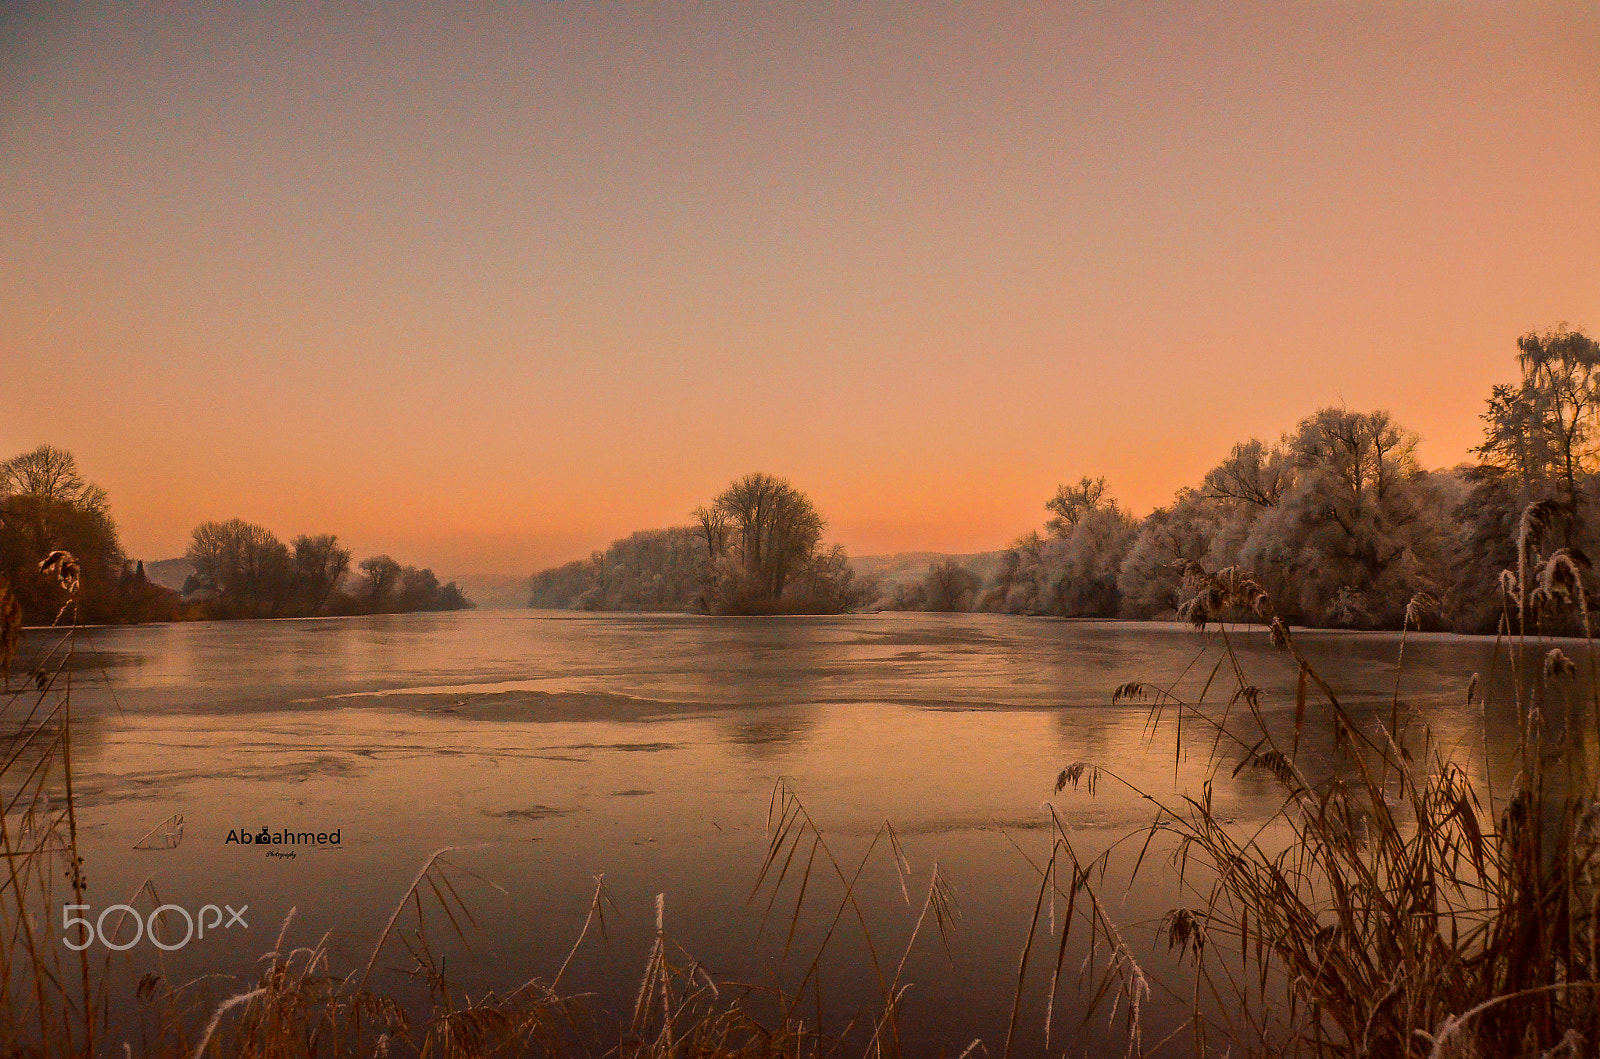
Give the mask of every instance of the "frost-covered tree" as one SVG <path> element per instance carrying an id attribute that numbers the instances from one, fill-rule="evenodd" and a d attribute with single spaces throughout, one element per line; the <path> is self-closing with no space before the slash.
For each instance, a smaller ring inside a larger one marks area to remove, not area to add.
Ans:
<path id="1" fill-rule="evenodd" d="M 1045 507 L 1055 515 L 1046 523 L 1047 537 L 1033 531 L 1019 539 L 1004 554 L 993 585 L 979 603 L 980 609 L 1013 613 L 1076 616 L 1116 616 L 1121 606 L 1117 578 L 1138 523 L 1107 494 L 1105 480 L 1084 476 L 1076 486 L 1062 486 Z"/>
<path id="2" fill-rule="evenodd" d="M 695 527 L 676 527 L 642 531 L 612 542 L 608 548 L 585 559 L 542 571 L 529 578 L 530 607 L 561 609 L 648 611 L 681 611 L 690 608 L 702 594 L 710 563 L 703 537 Z"/>
<path id="3" fill-rule="evenodd" d="M 754 473 L 734 482 L 710 504 L 694 510 L 695 525 L 639 532 L 613 542 L 604 552 L 532 575 L 529 581 L 531 607 L 599 610 L 708 610 L 726 613 L 832 613 L 862 608 L 876 596 L 876 584 L 856 576 L 842 548 L 822 546 L 821 537 L 825 522 L 807 497 L 781 478 Z"/>
<path id="4" fill-rule="evenodd" d="M 1555 499 L 1565 507 L 1569 533 L 1575 533 L 1584 509 L 1583 479 L 1595 470 L 1597 432 L 1600 428 L 1600 343 L 1563 325 L 1543 332 L 1526 334 L 1518 340 L 1518 363 L 1523 375 L 1519 385 L 1494 387 L 1485 414 L 1485 440 L 1479 451 L 1486 465 L 1516 477 L 1529 499 Z"/>
<path id="5" fill-rule="evenodd" d="M 1259 517 L 1278 506 L 1296 481 L 1296 463 L 1286 440 L 1272 445 L 1255 438 L 1236 445 L 1220 463 L 1206 473 L 1199 487 L 1180 489 L 1171 506 L 1154 512 L 1140 525 L 1121 568 L 1118 581 L 1125 615 L 1136 617 L 1170 616 L 1177 610 L 1184 594 L 1182 571 L 1186 563 L 1197 563 L 1211 571 L 1239 564 L 1240 553 Z M 1282 578 L 1268 570 L 1255 573 L 1264 584 L 1282 586 Z"/>
<path id="6" fill-rule="evenodd" d="M 1458 627 L 1475 631 L 1492 631 L 1500 612 L 1499 572 L 1517 567 L 1514 544 L 1522 511 L 1534 502 L 1553 501 L 1557 512 L 1545 536 L 1545 548 L 1569 547 L 1581 554 L 1596 555 L 1600 532 L 1593 511 L 1600 460 L 1600 344 L 1582 332 L 1562 326 L 1526 334 L 1518 340 L 1519 382 L 1493 387 L 1483 416 L 1484 442 L 1477 450 L 1482 462 L 1467 475 L 1471 491 L 1457 512 L 1461 527 L 1459 557 L 1450 596 Z"/>
<path id="7" fill-rule="evenodd" d="M 843 547 L 836 544 L 831 547 L 818 550 L 804 567 L 792 586 L 789 595 L 790 608 L 799 612 L 835 614 L 864 609 L 879 595 L 879 580 L 872 577 L 859 577 L 854 570 Z"/>
<path id="8" fill-rule="evenodd" d="M 1204 496 L 1216 500 L 1237 501 L 1263 508 L 1276 506 L 1293 481 L 1294 462 L 1284 445 L 1269 446 L 1258 438 L 1235 445 L 1224 461 L 1206 474 L 1201 491 Z"/>
<path id="9" fill-rule="evenodd" d="M 1054 513 L 1054 517 L 1047 521 L 1046 528 L 1052 536 L 1067 537 L 1083 518 L 1107 504 L 1114 505 L 1115 501 L 1107 496 L 1107 483 L 1104 477 L 1092 478 L 1084 475 L 1076 485 L 1059 485 L 1056 496 L 1046 503 L 1047 509 Z"/>
<path id="10" fill-rule="evenodd" d="M 1419 591 L 1439 594 L 1459 550 L 1459 534 L 1452 515 L 1465 487 L 1459 474 L 1426 474 L 1417 466 L 1416 437 L 1382 411 L 1364 413 L 1325 407 L 1307 418 L 1275 445 L 1255 439 L 1239 444 L 1192 489 L 1181 490 L 1171 506 L 1154 513 L 1142 523 L 1122 566 L 1119 584 L 1125 613 L 1138 618 L 1172 614 L 1184 595 L 1180 571 L 1190 562 L 1212 571 L 1233 567 L 1245 569 L 1265 588 L 1277 612 L 1309 624 L 1369 627 L 1397 625 L 1408 601 Z"/>
<path id="11" fill-rule="evenodd" d="M 1052 544 L 1051 555 L 1055 569 L 1051 612 L 1067 616 L 1115 616 L 1121 609 L 1118 575 L 1137 529 L 1137 522 L 1125 511 L 1112 503 L 1087 512 L 1068 535 Z"/>
<path id="12" fill-rule="evenodd" d="M 1285 442 L 1294 463 L 1293 483 L 1274 506 L 1263 509 L 1239 550 L 1238 563 L 1255 574 L 1274 596 L 1279 610 L 1311 623 L 1368 627 L 1397 624 L 1409 599 L 1419 591 L 1439 594 L 1450 550 L 1450 527 L 1441 519 L 1442 500 L 1416 463 L 1416 436 L 1395 423 L 1386 411 L 1363 413 L 1326 407 L 1304 420 Z"/>
<path id="13" fill-rule="evenodd" d="M 1209 569 L 1219 569 L 1232 563 L 1209 560 L 1214 541 L 1219 535 L 1220 524 L 1234 506 L 1193 488 L 1181 489 L 1171 506 L 1155 510 L 1140 524 L 1119 571 L 1118 584 L 1124 615 L 1138 618 L 1171 617 L 1183 600 L 1182 570 L 1185 563 L 1197 562 Z"/>
<path id="14" fill-rule="evenodd" d="M 993 584 L 980 600 L 979 610 L 1019 614 L 1038 614 L 1044 612 L 1041 585 L 1045 563 L 1046 539 L 1036 531 L 1031 531 L 1017 539 L 1012 546 L 1002 553 Z"/>

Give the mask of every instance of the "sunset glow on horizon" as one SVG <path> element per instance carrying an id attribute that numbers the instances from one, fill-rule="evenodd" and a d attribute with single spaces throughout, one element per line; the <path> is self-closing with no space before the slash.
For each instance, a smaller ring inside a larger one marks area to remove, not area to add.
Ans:
<path id="1" fill-rule="evenodd" d="M 87 476 L 106 489 L 130 557 L 176 557 L 199 521 L 242 517 L 288 536 L 333 531 L 362 556 L 382 551 L 450 576 L 523 573 L 579 557 L 635 530 L 679 524 L 734 477 L 756 469 L 787 477 L 810 496 L 851 553 L 991 550 L 1040 525 L 1058 483 L 1098 474 L 1140 516 L 1197 480 L 1240 439 L 1277 436 L 1319 407 L 1384 408 L 1421 437 L 1424 464 L 1449 467 L 1468 458 L 1491 385 L 1514 379 L 1517 336 L 1563 323 L 1600 333 L 1600 12 L 1594 5 L 1478 2 L 1116 5 L 603 3 L 555 0 L 485 10 L 386 5 L 9 8 L 0 17 L 0 354 L 7 367 L 0 459 L 48 443 L 73 451 Z"/>

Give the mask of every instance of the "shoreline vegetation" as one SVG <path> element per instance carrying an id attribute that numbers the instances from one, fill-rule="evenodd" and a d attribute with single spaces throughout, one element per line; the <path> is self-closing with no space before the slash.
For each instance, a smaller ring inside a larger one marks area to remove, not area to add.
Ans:
<path id="1" fill-rule="evenodd" d="M 529 607 L 599 611 L 673 611 L 721 614 L 831 614 L 865 610 L 915 610 L 1151 620 L 1174 618 L 1182 601 L 1182 570 L 1189 565 L 1255 570 L 1277 613 L 1288 624 L 1314 628 L 1401 629 L 1408 601 L 1420 594 L 1436 599 L 1435 622 L 1452 631 L 1490 635 L 1499 621 L 1493 581 L 1512 559 L 1506 542 L 1527 505 L 1549 501 L 1557 511 L 1550 533 L 1575 556 L 1596 594 L 1587 556 L 1600 551 L 1600 342 L 1562 325 L 1518 339 L 1518 382 L 1494 387 L 1486 402 L 1477 462 L 1429 471 L 1417 459 L 1418 438 L 1383 411 L 1318 410 L 1277 441 L 1242 441 L 1195 486 L 1179 489 L 1172 503 L 1138 520 L 1114 499 L 1104 478 L 1084 476 L 1046 501 L 1049 520 L 1002 551 L 969 558 L 936 557 L 920 575 L 860 573 L 840 545 L 823 546 L 825 521 L 809 499 L 781 477 L 747 474 L 692 514 L 693 524 L 637 532 L 586 558 L 538 572 L 526 581 Z M 10 576 L 27 625 L 51 625 L 58 615 L 28 572 L 56 549 L 78 556 L 83 582 L 79 618 L 90 624 L 364 614 L 463 609 L 473 605 L 459 585 L 381 554 L 356 563 L 334 534 L 300 535 L 285 545 L 267 528 L 237 519 L 197 525 L 183 560 L 165 560 L 161 580 L 124 554 L 105 491 L 87 482 L 70 452 L 44 445 L 0 463 L 0 571 Z"/>
<path id="2" fill-rule="evenodd" d="M 123 550 L 105 491 L 86 481 L 72 453 L 46 444 L 0 463 L 0 576 L 7 576 L 25 625 L 55 625 L 62 617 L 62 601 L 36 576 L 39 564 L 56 551 L 74 555 L 81 584 L 74 603 L 75 619 L 80 624 L 123 624 L 171 621 L 330 616 L 467 609 L 473 605 L 455 582 L 441 585 L 431 570 L 405 566 L 385 554 L 362 560 L 352 572 L 352 553 L 332 534 L 302 535 L 285 545 L 267 528 L 235 519 L 195 527 L 184 559 L 189 573 L 178 589 L 148 576 L 143 560 L 130 560 Z"/>
<path id="3" fill-rule="evenodd" d="M 998 613 L 1147 620 L 1175 618 L 1184 598 L 1184 568 L 1254 570 L 1276 613 L 1287 624 L 1309 627 L 1400 630 L 1409 604 L 1419 594 L 1438 600 L 1432 620 L 1452 631 L 1492 635 L 1501 615 L 1497 576 L 1515 563 L 1511 541 L 1521 514 L 1531 503 L 1553 504 L 1552 540 L 1575 555 L 1593 599 L 1597 588 L 1586 556 L 1599 553 L 1600 441 L 1600 342 L 1562 325 L 1518 339 L 1518 382 L 1494 387 L 1483 410 L 1484 438 L 1473 462 L 1442 470 L 1423 469 L 1417 458 L 1418 438 L 1384 411 L 1317 410 L 1277 441 L 1242 441 L 1195 486 L 1179 489 L 1172 503 L 1139 520 L 1116 502 L 1105 479 L 1085 476 L 1047 500 L 1048 521 L 1001 551 L 968 563 L 937 557 L 919 577 L 876 578 L 853 571 L 841 548 L 820 548 L 820 524 L 794 562 L 808 576 L 760 592 L 750 528 L 759 512 L 744 493 L 757 480 L 794 488 L 766 475 L 749 475 L 693 516 L 695 524 L 637 532 L 586 558 L 538 572 L 528 579 L 529 607 L 589 610 L 675 610 L 721 613 L 834 613 L 860 609 Z M 1575 616 L 1550 616 L 1568 634 L 1581 632 Z"/>
<path id="4" fill-rule="evenodd" d="M 877 596 L 877 582 L 857 576 L 841 545 L 823 546 L 825 521 L 808 498 L 782 478 L 754 472 L 735 481 L 707 505 L 694 509 L 695 525 L 640 532 L 613 543 L 606 552 L 532 576 L 530 606 L 549 609 L 682 611 L 728 615 L 832 614 L 864 609 Z"/>

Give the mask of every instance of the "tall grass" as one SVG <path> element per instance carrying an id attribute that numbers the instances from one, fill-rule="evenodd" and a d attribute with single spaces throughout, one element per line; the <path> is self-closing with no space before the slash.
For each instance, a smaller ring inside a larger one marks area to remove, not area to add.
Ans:
<path id="1" fill-rule="evenodd" d="M 1593 767 L 1599 731 L 1592 638 L 1571 658 L 1569 645 L 1544 642 L 1540 629 L 1589 625 L 1581 558 L 1565 550 L 1539 554 L 1549 512 L 1536 504 L 1521 522 L 1518 569 L 1502 578 L 1504 611 L 1490 679 L 1463 679 L 1460 695 L 1488 718 L 1491 703 L 1477 691 L 1508 685 L 1519 725 L 1510 785 L 1496 793 L 1489 764 L 1476 777 L 1395 692 L 1388 718 L 1361 723 L 1316 672 L 1254 578 L 1238 570 L 1185 572 L 1193 596 L 1184 616 L 1215 631 L 1212 677 L 1194 702 L 1161 687 L 1135 682 L 1118 689 L 1113 700 L 1148 702 L 1153 726 L 1171 725 L 1209 756 L 1209 777 L 1198 790 L 1167 797 L 1144 789 L 1105 763 L 1076 762 L 1060 772 L 1056 790 L 1119 785 L 1154 803 L 1152 820 L 1127 838 L 1139 848 L 1130 882 L 1173 864 L 1182 902 L 1167 913 L 1160 934 L 1188 960 L 1189 1044 L 1196 1054 L 1423 1057 L 1545 1057 L 1594 1055 L 1600 1043 L 1600 972 L 1595 931 L 1600 904 L 1600 812 Z M 1077 905 L 1060 944 L 1074 925 L 1117 953 L 1127 948 L 1098 896 L 1112 851 L 1080 861 L 1068 828 L 1054 815 L 1055 845 L 1046 872 L 1059 896 Z M 1244 614 L 1260 619 L 1298 678 L 1292 719 L 1268 712 L 1221 618 Z M 1212 786 L 1247 770 L 1270 776 L 1282 803 L 1264 824 L 1233 826 L 1215 806 Z M 1098 1003 L 1136 1006 L 1149 987 L 1129 958 L 1103 975 Z M 1312 726 L 1331 733 L 1340 761 L 1319 772 L 1303 758 L 1302 737 Z M 1419 596 L 1408 609 L 1403 644 L 1431 601 Z M 1137 1025 L 1129 1025 L 1129 1053 L 1144 1050 Z"/>
<path id="2" fill-rule="evenodd" d="M 77 819 L 71 784 L 71 663 L 80 581 L 78 563 L 68 552 L 51 552 L 39 571 L 57 580 L 66 597 L 56 622 L 69 621 L 68 629 L 53 639 L 29 678 L 14 690 L 11 667 L 20 639 L 21 609 L 9 583 L 0 575 L 0 672 L 5 680 L 5 706 L 0 716 L 5 738 L 0 747 L 0 851 L 5 861 L 0 886 L 0 956 L 0 1041 L 40 1041 L 32 1055 L 93 1055 L 97 1048 L 97 1005 L 105 999 L 93 989 L 89 955 L 56 945 L 47 912 L 57 895 L 67 891 L 80 904 L 88 884 L 77 848 Z M 57 772 L 64 781 L 60 797 L 51 797 Z"/>

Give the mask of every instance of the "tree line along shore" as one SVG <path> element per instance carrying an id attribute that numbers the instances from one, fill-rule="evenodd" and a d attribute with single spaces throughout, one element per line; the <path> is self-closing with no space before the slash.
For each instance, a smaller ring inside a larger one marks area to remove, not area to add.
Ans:
<path id="1" fill-rule="evenodd" d="M 1104 477 L 1084 476 L 1047 499 L 1048 520 L 993 556 L 982 572 L 950 559 L 935 560 L 917 579 L 888 581 L 858 572 L 840 545 L 824 543 L 825 520 L 807 496 L 781 477 L 747 474 L 691 514 L 690 524 L 635 533 L 588 557 L 539 572 L 528 579 L 529 606 L 594 610 L 671 610 L 729 614 L 832 613 L 870 609 L 989 612 L 1074 617 L 1171 618 L 1180 606 L 1185 569 L 1249 571 L 1269 593 L 1275 612 L 1308 627 L 1398 628 L 1414 599 L 1431 600 L 1436 626 L 1467 632 L 1493 632 L 1505 608 L 1500 572 L 1515 568 L 1515 525 L 1528 504 L 1544 503 L 1553 514 L 1547 548 L 1567 550 L 1591 579 L 1589 557 L 1600 547 L 1594 509 L 1600 489 L 1600 342 L 1564 325 L 1520 337 L 1515 355 L 1516 381 L 1493 387 L 1482 409 L 1483 438 L 1471 461 L 1446 469 L 1424 469 L 1417 458 L 1418 437 L 1384 411 L 1320 408 L 1274 442 L 1255 437 L 1237 444 L 1195 484 L 1180 489 L 1170 503 L 1138 519 L 1115 500 Z M 457 584 L 380 554 L 357 562 L 334 534 L 301 535 L 286 543 L 264 527 L 236 519 L 195 526 L 185 556 L 190 572 L 180 587 L 161 585 L 124 554 L 105 492 L 87 481 L 70 452 L 45 445 L 0 463 L 0 569 L 29 624 L 56 621 L 64 598 L 59 586 L 38 565 L 58 549 L 75 555 L 83 577 L 76 620 L 103 623 L 353 614 L 459 609 L 473 605 Z"/>
<path id="2" fill-rule="evenodd" d="M 1516 569 L 1516 526 L 1528 505 L 1542 502 L 1553 515 L 1546 548 L 1567 550 L 1591 580 L 1588 557 L 1600 549 L 1594 506 L 1600 491 L 1600 342 L 1564 325 L 1522 336 L 1516 344 L 1517 381 L 1493 387 L 1482 410 L 1483 440 L 1470 461 L 1448 469 L 1424 469 L 1417 458 L 1418 437 L 1384 411 L 1316 410 L 1276 441 L 1253 438 L 1236 444 L 1198 483 L 1179 489 L 1171 503 L 1139 519 L 1114 500 L 1103 477 L 1084 476 L 1045 502 L 1050 518 L 999 553 L 986 576 L 950 559 L 935 560 L 920 579 L 890 585 L 856 574 L 841 548 L 822 544 L 824 522 L 806 497 L 782 478 L 750 474 L 692 513 L 692 524 L 635 533 L 586 558 L 535 573 L 527 582 L 532 607 L 601 610 L 678 610 L 717 613 L 835 613 L 859 609 L 972 611 L 1076 617 L 1169 618 L 1177 615 L 1186 569 L 1249 571 L 1269 593 L 1274 612 L 1307 627 L 1399 628 L 1413 600 L 1430 601 L 1435 626 L 1466 632 L 1494 632 L 1506 606 L 1500 572 Z"/>
<path id="3" fill-rule="evenodd" d="M 64 620 L 93 624 L 357 614 L 464 609 L 473 605 L 454 581 L 442 585 L 431 570 L 404 565 L 384 554 L 352 564 L 352 554 L 333 534 L 301 535 L 286 544 L 264 527 L 238 519 L 204 522 L 193 530 L 185 556 L 189 573 L 179 588 L 162 585 L 148 575 L 143 561 L 130 560 L 124 552 L 105 491 L 86 480 L 71 452 L 46 444 L 0 463 L 0 586 L 10 593 L 0 605 L 18 607 L 26 624 L 51 624 Z M 59 551 L 76 558 L 79 587 L 70 615 L 62 612 L 68 596 L 56 577 L 41 576 L 41 565 Z"/>

